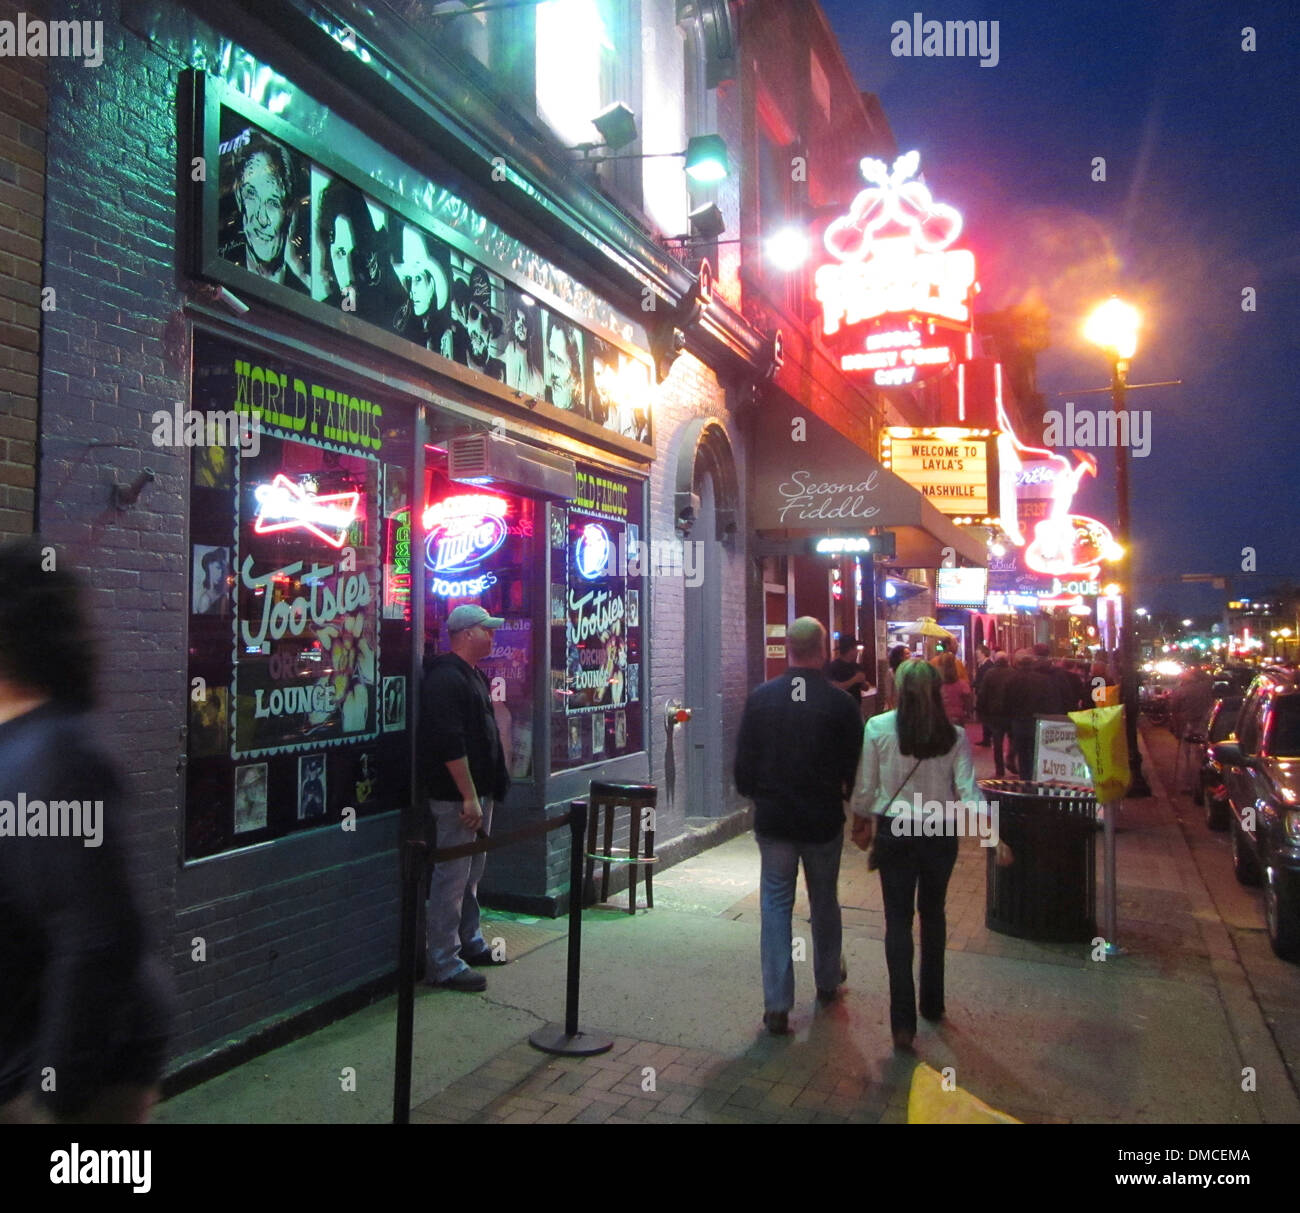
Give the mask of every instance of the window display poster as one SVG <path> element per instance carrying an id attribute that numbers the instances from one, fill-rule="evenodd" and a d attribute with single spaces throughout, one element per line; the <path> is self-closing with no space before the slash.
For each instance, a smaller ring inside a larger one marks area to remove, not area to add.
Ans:
<path id="1" fill-rule="evenodd" d="M 378 461 L 359 454 L 349 454 L 268 434 L 263 435 L 259 454 L 239 460 L 233 756 L 262 754 L 290 748 L 375 737 L 379 721 L 378 628 L 380 601 L 379 559 L 375 521 L 378 516 Z"/>
<path id="2" fill-rule="evenodd" d="M 564 552 L 554 551 L 552 562 L 552 661 L 553 711 L 559 715 L 553 733 L 557 740 L 551 763 L 556 770 L 635 751 L 641 744 L 640 706 L 625 711 L 639 700 L 640 628 L 640 567 L 632 537 L 640 539 L 641 487 L 633 481 L 580 468 L 577 477 L 578 496 L 567 504 L 566 542 Z M 571 728 L 574 717 L 589 717 L 582 729 Z M 557 591 L 563 594 L 562 617 L 554 607 Z M 569 722 L 562 735 L 568 741 L 561 749 L 560 720 Z"/>
<path id="3" fill-rule="evenodd" d="M 346 807 L 367 813 L 390 811 L 409 795 L 411 624 L 402 545 L 386 546 L 410 482 L 411 408 L 317 362 L 296 362 L 200 331 L 194 337 L 192 401 L 177 427 L 193 445 L 189 491 L 188 733 L 184 815 L 185 857 L 191 861 L 338 820 Z M 230 428 L 229 420 L 249 413 L 255 429 Z M 257 439 L 232 445 L 231 433 Z"/>

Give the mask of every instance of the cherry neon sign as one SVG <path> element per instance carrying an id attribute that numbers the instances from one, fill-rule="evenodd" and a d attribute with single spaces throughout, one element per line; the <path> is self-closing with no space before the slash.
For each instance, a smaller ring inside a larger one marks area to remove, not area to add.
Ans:
<path id="1" fill-rule="evenodd" d="M 426 567 L 435 574 L 454 574 L 469 570 L 497 551 L 506 540 L 508 532 L 505 520 L 508 504 L 505 499 L 487 494 L 464 494 L 443 499 L 426 507 L 423 518 L 426 535 Z"/>
<path id="2" fill-rule="evenodd" d="M 928 187 L 913 178 L 919 166 L 919 153 L 914 151 L 899 157 L 891 168 L 875 158 L 864 158 L 859 166 L 870 187 L 857 194 L 848 214 L 833 222 L 824 235 L 825 248 L 835 260 L 820 266 L 815 275 L 815 294 L 822 305 L 824 334 L 840 335 L 840 368 L 847 372 L 870 371 L 877 386 L 905 385 L 945 370 L 956 360 L 952 336 L 971 332 L 971 293 L 976 289 L 975 260 L 970 250 L 949 248 L 962 230 L 962 216 L 954 208 L 934 201 Z"/>
<path id="3" fill-rule="evenodd" d="M 258 512 L 254 522 L 255 534 L 272 534 L 301 528 L 315 535 L 336 549 L 344 545 L 349 530 L 357 517 L 361 493 L 354 491 L 319 496 L 279 472 L 270 484 L 263 484 L 254 488 L 254 497 L 258 504 Z"/>

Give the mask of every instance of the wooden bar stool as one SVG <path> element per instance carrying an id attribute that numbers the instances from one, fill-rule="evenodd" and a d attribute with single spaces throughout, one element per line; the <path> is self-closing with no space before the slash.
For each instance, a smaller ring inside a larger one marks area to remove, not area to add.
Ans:
<path id="1" fill-rule="evenodd" d="M 654 853 L 655 823 L 657 789 L 655 785 L 621 784 L 592 781 L 589 788 L 589 812 L 586 857 L 586 885 L 594 888 L 594 865 L 598 859 L 602 864 L 601 902 L 607 899 L 612 863 L 631 864 L 629 886 L 629 913 L 635 914 L 638 871 L 644 864 L 647 908 L 653 908 L 652 871 L 657 859 Z M 613 848 L 615 809 L 626 804 L 631 811 L 629 849 Z M 603 850 L 596 851 L 598 818 L 603 814 Z M 641 853 L 641 836 L 644 823 L 644 854 Z"/>

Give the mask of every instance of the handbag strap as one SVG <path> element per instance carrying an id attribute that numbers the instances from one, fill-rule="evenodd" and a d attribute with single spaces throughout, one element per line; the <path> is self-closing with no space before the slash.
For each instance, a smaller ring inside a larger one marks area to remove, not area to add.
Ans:
<path id="1" fill-rule="evenodd" d="M 892 794 L 886 802 L 886 811 L 895 801 L 902 790 L 910 780 L 912 776 L 921 763 L 922 759 L 918 757 L 913 766 L 904 779 L 898 786 L 894 794 Z"/>

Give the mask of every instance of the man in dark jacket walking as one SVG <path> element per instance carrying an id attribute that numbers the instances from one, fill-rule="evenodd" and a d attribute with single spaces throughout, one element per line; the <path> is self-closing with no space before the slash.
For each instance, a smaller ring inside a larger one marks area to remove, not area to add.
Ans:
<path id="1" fill-rule="evenodd" d="M 1009 761 L 1014 769 L 1013 754 L 1004 755 L 1004 746 L 1009 734 L 1009 713 L 1007 709 L 1007 689 L 1014 675 L 1006 654 L 999 651 L 988 669 L 984 670 L 976 700 L 978 714 L 990 735 L 997 779 L 1004 776 Z"/>
<path id="2" fill-rule="evenodd" d="M 832 1002 L 844 977 L 841 943 L 842 926 L 837 884 L 843 843 L 844 803 L 851 794 L 863 740 L 862 719 L 850 696 L 827 681 L 821 669 L 826 655 L 826 631 L 817 620 L 804 616 L 789 626 L 787 637 L 789 669 L 750 693 L 740 726 L 735 766 L 736 788 L 755 803 L 755 832 L 761 853 L 761 956 L 765 1006 L 764 1023 L 772 1034 L 786 1034 L 794 995 L 791 922 L 799 865 L 802 859 L 811 912 L 814 970 L 818 1000 Z"/>
<path id="3" fill-rule="evenodd" d="M 476 665 L 491 653 L 494 630 L 505 622 L 479 606 L 467 604 L 453 609 L 446 622 L 451 651 L 435 657 L 426 668 L 422 689 L 420 736 L 423 780 L 439 848 L 473 843 L 479 831 L 489 832 L 493 807 L 508 791 L 510 780 L 486 679 Z M 486 990 L 486 978 L 469 967 L 506 962 L 494 955 L 481 934 L 477 887 L 485 866 L 485 854 L 436 863 L 430 886 L 427 914 L 428 967 L 426 981 L 442 988 L 471 992 Z"/>
<path id="4" fill-rule="evenodd" d="M 1051 673 L 1050 663 L 1035 659 L 1032 653 L 1021 651 L 1017 655 L 1014 673 L 1007 686 L 1005 700 L 1007 714 L 1010 718 L 1010 732 L 1019 775 L 1023 779 L 1033 779 L 1033 757 L 1035 745 L 1035 718 L 1040 715 L 1063 715 L 1068 709 L 1067 693 Z"/>

